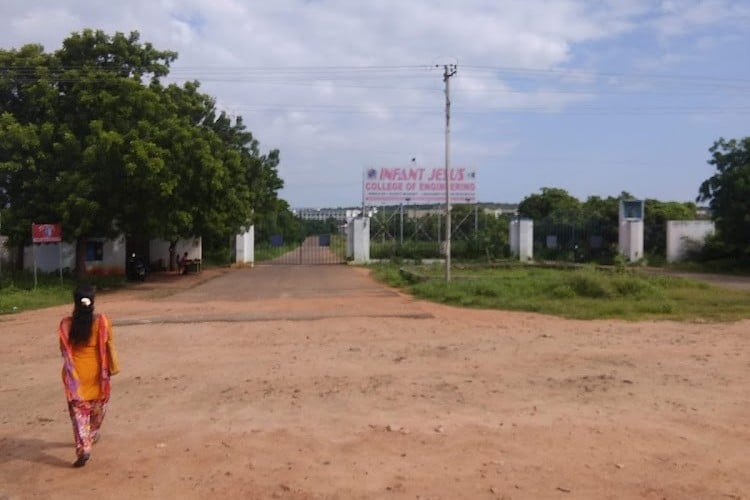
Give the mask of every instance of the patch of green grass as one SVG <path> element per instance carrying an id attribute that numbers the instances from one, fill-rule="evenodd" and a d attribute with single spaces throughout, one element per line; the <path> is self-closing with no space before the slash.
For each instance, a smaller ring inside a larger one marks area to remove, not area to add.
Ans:
<path id="1" fill-rule="evenodd" d="M 408 286 L 409 281 L 406 276 L 402 274 L 397 266 L 393 265 L 377 265 L 372 268 L 373 275 L 379 280 L 381 281 L 400 288 Z"/>
<path id="2" fill-rule="evenodd" d="M 71 301 L 71 291 L 67 286 L 57 284 L 57 286 L 49 285 L 40 286 L 35 289 L 18 288 L 14 285 L 3 287 L 0 291 L 0 314 L 6 314 L 54 306 L 66 303 Z"/>
<path id="3" fill-rule="evenodd" d="M 370 257 L 374 259 L 419 259 L 440 258 L 440 252 L 439 245 L 435 242 L 411 241 L 413 240 L 406 241 L 402 244 L 396 240 L 392 240 L 381 242 L 371 240 L 370 247 Z"/>
<path id="4" fill-rule="evenodd" d="M 420 298 L 446 304 L 468 307 L 530 311 L 581 319 L 618 318 L 630 320 L 655 319 L 685 321 L 707 320 L 728 321 L 750 318 L 750 293 L 716 287 L 709 284 L 676 277 L 654 276 L 639 272 L 602 270 L 591 267 L 572 269 L 550 269 L 527 266 L 500 268 L 460 268 L 453 272 L 451 283 L 444 282 L 444 270 L 437 266 L 410 267 L 400 272 L 396 266 L 385 264 L 373 266 L 373 274 L 377 279 L 405 290 Z M 422 279 L 407 279 L 412 271 Z"/>
<path id="5" fill-rule="evenodd" d="M 72 293 L 78 283 L 71 276 L 64 276 L 62 282 L 57 274 L 38 274 L 35 288 L 33 274 L 26 272 L 5 273 L 0 280 L 0 314 L 8 314 L 72 303 Z M 112 276 L 88 277 L 86 282 L 93 285 L 101 292 L 126 286 L 125 277 Z"/>

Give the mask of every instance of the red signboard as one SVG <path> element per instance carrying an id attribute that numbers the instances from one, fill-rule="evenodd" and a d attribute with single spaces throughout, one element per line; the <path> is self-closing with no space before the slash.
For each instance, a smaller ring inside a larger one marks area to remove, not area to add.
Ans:
<path id="1" fill-rule="evenodd" d="M 33 243 L 54 243 L 62 241 L 62 232 L 60 224 L 32 224 L 32 239 Z"/>

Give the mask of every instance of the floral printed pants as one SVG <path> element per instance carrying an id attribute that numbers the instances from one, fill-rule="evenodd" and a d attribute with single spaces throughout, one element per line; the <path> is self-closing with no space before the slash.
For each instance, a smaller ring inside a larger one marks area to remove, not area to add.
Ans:
<path id="1" fill-rule="evenodd" d="M 91 453 L 92 445 L 98 433 L 103 421 L 106 412 L 107 404 L 107 400 L 91 400 L 89 401 L 71 401 L 68 403 L 70 416 L 73 426 L 77 456 Z"/>

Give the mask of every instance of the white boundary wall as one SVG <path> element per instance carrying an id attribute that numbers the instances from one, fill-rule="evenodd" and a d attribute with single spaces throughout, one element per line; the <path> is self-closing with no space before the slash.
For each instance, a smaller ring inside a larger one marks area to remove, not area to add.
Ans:
<path id="1" fill-rule="evenodd" d="M 124 235 L 121 235 L 115 239 L 95 238 L 89 238 L 88 241 L 98 241 L 102 243 L 103 251 L 102 261 L 86 261 L 86 273 L 111 275 L 125 274 L 126 250 L 126 239 Z"/>
<path id="2" fill-rule="evenodd" d="M 34 268 L 34 254 L 36 254 L 37 269 L 41 272 L 53 272 L 58 270 L 60 266 L 60 245 L 62 245 L 62 268 L 74 269 L 76 264 L 75 243 L 64 243 L 38 244 L 24 248 L 24 268 L 30 270 Z M 96 238 L 88 238 L 89 241 L 98 241 L 102 243 L 103 256 L 101 261 L 86 261 L 86 272 L 94 274 L 124 274 L 127 260 L 125 235 L 122 235 L 114 239 Z M 202 260 L 202 239 L 198 237 L 183 239 L 177 241 L 175 257 L 182 256 L 186 251 L 190 260 Z M 150 262 L 155 262 L 163 259 L 164 266 L 169 266 L 169 241 L 156 239 L 150 241 L 149 246 Z"/>
<path id="3" fill-rule="evenodd" d="M 34 268 L 34 260 L 36 255 L 37 270 L 41 272 L 53 272 L 58 271 L 62 261 L 62 268 L 72 270 L 76 267 L 76 244 L 64 242 L 61 243 L 35 244 L 24 248 L 24 268 L 30 270 Z M 108 275 L 124 274 L 126 254 L 125 237 L 121 235 L 115 239 L 97 238 L 93 237 L 86 239 L 90 242 L 98 242 L 102 244 L 102 260 L 85 261 L 85 273 Z M 59 254 L 62 250 L 62 258 Z"/>
<path id="4" fill-rule="evenodd" d="M 697 247 L 702 247 L 707 237 L 715 232 L 715 225 L 713 221 L 701 220 L 692 220 L 690 221 L 667 221 L 666 254 L 667 262 L 675 262 L 686 259 L 685 258 L 689 249 Z"/>
<path id="5" fill-rule="evenodd" d="M 61 262 L 63 269 L 75 269 L 76 256 L 75 255 L 75 244 L 63 242 L 59 243 L 54 243 L 36 244 L 24 247 L 24 254 L 23 261 L 24 269 L 29 270 L 34 269 L 35 255 L 36 257 L 36 267 L 39 272 L 49 273 L 59 271 Z M 62 259 L 59 253 L 62 252 Z"/>
<path id="6" fill-rule="evenodd" d="M 182 257 L 185 252 L 187 252 L 187 258 L 191 260 L 202 260 L 202 237 L 194 237 L 189 239 L 181 239 L 177 240 L 175 248 L 175 259 Z M 149 257 L 151 262 L 162 261 L 165 268 L 169 268 L 169 250 L 170 242 L 166 240 L 154 239 L 149 242 Z"/>

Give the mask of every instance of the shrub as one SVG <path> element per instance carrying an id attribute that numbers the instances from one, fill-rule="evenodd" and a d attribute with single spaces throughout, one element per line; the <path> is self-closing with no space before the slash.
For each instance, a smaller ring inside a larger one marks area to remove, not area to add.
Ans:
<path id="1" fill-rule="evenodd" d="M 570 287 L 575 294 L 582 297 L 595 298 L 606 298 L 612 295 L 608 289 L 604 280 L 591 271 L 577 271 L 565 278 L 565 284 Z"/>
<path id="2" fill-rule="evenodd" d="M 653 285 L 643 278 L 632 276 L 618 276 L 611 281 L 613 289 L 618 295 L 626 297 L 637 297 L 651 294 L 655 291 L 655 287 Z"/>

